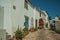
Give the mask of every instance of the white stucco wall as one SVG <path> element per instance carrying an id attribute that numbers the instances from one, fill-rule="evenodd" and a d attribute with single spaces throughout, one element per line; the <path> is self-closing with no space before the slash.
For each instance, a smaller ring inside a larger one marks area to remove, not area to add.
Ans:
<path id="1" fill-rule="evenodd" d="M 16 6 L 16 10 L 12 9 L 12 18 L 13 22 L 12 20 L 13 27 L 18 27 L 19 24 L 20 27 L 24 27 L 24 15 L 28 16 L 29 18 L 29 28 L 31 24 L 30 21 L 31 21 L 31 17 L 33 17 L 32 13 L 33 15 L 33 9 L 28 3 L 28 9 L 27 11 L 24 7 L 24 0 L 13 0 L 12 3 L 12 8 L 14 4 Z"/>
<path id="2" fill-rule="evenodd" d="M 34 19 L 34 8 L 31 7 L 29 3 L 28 6 L 28 10 L 24 8 L 24 0 L 14 0 L 10 1 L 12 2 L 12 8 L 14 4 L 16 6 L 16 10 L 13 9 L 13 7 L 11 13 L 12 11 L 11 15 L 12 14 L 11 18 L 12 16 L 12 27 L 13 27 L 17 28 L 19 24 L 19 27 L 22 27 L 23 29 L 25 20 L 24 15 L 25 15 L 29 17 L 29 30 L 31 27 L 31 18 L 33 17 Z"/>
<path id="3" fill-rule="evenodd" d="M 32 27 L 31 22 L 32 17 L 33 19 L 33 28 L 34 26 L 34 7 L 33 9 L 29 3 L 28 5 L 28 9 L 29 21 L 29 29 Z"/>
<path id="4" fill-rule="evenodd" d="M 7 31 L 10 35 L 11 33 L 12 24 L 11 21 L 11 9 L 10 11 L 11 7 L 11 1 L 9 0 L 0 0 L 0 6 L 4 7 L 4 22 L 3 29 L 6 29 L 6 33 Z"/>
<path id="5" fill-rule="evenodd" d="M 37 27 L 39 27 L 39 25 L 40 13 L 38 10 L 36 10 L 35 15 L 35 19 L 37 19 Z"/>
<path id="6" fill-rule="evenodd" d="M 8 34 L 13 35 L 13 34 L 14 31 L 12 30 L 16 30 L 12 28 L 16 28 L 17 30 L 19 24 L 19 27 L 22 27 L 23 29 L 24 25 L 24 15 L 28 16 L 29 18 L 29 29 L 31 26 L 31 20 L 32 16 L 34 20 L 33 21 L 34 23 L 33 23 L 35 27 L 35 17 L 36 18 L 38 19 L 39 18 L 38 14 L 39 16 L 38 11 L 35 15 L 34 12 L 35 14 L 35 9 L 33 8 L 28 4 L 28 9 L 27 11 L 24 7 L 24 0 L 0 0 L 0 4 L 3 8 L 4 6 L 4 18 L 3 22 L 4 20 L 3 29 L 6 29 L 6 32 L 8 32 Z M 13 6 L 16 6 L 16 9 L 13 9 Z M 36 17 L 35 16 L 36 14 Z"/>
<path id="7" fill-rule="evenodd" d="M 48 15 L 46 11 L 42 10 L 43 14 L 42 13 L 43 19 L 44 17 L 47 23 L 48 21 Z"/>
<path id="8" fill-rule="evenodd" d="M 4 7 L 0 6 L 0 29 L 3 29 L 4 19 Z"/>
<path id="9" fill-rule="evenodd" d="M 0 40 L 3 39 L 1 40 L 6 40 L 6 31 L 7 30 L 3 29 L 4 23 L 4 6 L 3 8 L 0 4 Z"/>
<path id="10" fill-rule="evenodd" d="M 49 24 L 50 26 L 49 22 L 48 17 L 48 15 L 46 11 L 42 10 L 42 17 L 44 20 L 44 28 L 46 28 L 46 23 L 48 23 L 48 28 L 50 28 Z"/>

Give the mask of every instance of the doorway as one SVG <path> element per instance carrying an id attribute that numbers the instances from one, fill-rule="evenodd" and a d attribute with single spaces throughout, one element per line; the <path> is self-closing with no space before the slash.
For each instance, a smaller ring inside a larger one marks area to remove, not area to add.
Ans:
<path id="1" fill-rule="evenodd" d="M 44 28 L 43 25 L 44 27 L 44 22 L 42 18 L 40 18 L 39 21 L 39 28 Z"/>
<path id="2" fill-rule="evenodd" d="M 29 25 L 29 17 L 25 15 L 24 14 L 25 20 L 24 25 L 27 31 L 28 31 Z"/>

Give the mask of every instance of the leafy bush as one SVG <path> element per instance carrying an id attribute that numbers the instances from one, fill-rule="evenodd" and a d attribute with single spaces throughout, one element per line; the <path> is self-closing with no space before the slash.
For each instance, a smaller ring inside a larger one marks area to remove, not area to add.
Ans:
<path id="1" fill-rule="evenodd" d="M 21 30 L 17 30 L 15 33 L 16 38 L 18 39 L 22 39 L 23 37 L 23 32 Z"/>

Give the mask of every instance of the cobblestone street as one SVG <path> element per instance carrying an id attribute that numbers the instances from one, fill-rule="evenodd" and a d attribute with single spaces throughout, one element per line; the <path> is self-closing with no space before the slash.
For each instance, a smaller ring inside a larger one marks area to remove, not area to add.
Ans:
<path id="1" fill-rule="evenodd" d="M 39 30 L 34 32 L 30 32 L 23 40 L 60 40 L 60 34 L 57 34 L 56 32 L 46 29 L 39 29 Z"/>

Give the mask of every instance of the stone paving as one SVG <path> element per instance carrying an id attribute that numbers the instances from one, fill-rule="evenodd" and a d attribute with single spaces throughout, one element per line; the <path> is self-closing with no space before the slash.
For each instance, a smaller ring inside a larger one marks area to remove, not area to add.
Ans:
<path id="1" fill-rule="evenodd" d="M 46 29 L 38 29 L 38 31 L 32 32 L 31 32 L 24 38 L 22 39 L 25 40 L 60 40 L 60 34 L 57 34 L 56 32 Z"/>

